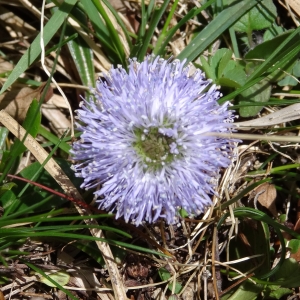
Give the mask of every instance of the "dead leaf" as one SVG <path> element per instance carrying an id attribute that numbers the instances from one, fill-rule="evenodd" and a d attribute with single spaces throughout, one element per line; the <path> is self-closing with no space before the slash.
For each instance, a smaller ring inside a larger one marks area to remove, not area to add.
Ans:
<path id="1" fill-rule="evenodd" d="M 190 284 L 189 286 L 187 286 L 184 290 L 182 294 L 182 299 L 187 300 L 191 300 L 195 299 L 195 291 L 191 286 Z"/>
<path id="2" fill-rule="evenodd" d="M 123 13 L 127 13 L 126 12 L 128 8 L 125 4 L 124 1 L 120 0 L 110 0 L 110 4 L 111 4 L 113 8 L 119 12 Z"/>
<path id="3" fill-rule="evenodd" d="M 9 62 L 4 59 L 5 58 L 0 57 L 0 73 L 4 73 L 10 71 L 14 70 L 13 69 L 13 65 Z"/>
<path id="4" fill-rule="evenodd" d="M 70 128 L 71 128 L 71 123 L 64 113 L 62 113 L 56 104 L 60 104 L 61 109 L 62 108 L 68 108 L 63 106 L 63 103 L 65 106 L 65 101 L 58 103 L 57 100 L 55 104 L 54 103 L 54 98 L 58 99 L 60 96 L 63 100 L 62 96 L 54 95 L 47 103 L 42 105 L 42 115 L 48 119 L 50 128 L 54 131 L 57 136 L 61 137 L 64 133 L 64 132 Z"/>
<path id="5" fill-rule="evenodd" d="M 250 130 L 251 128 L 266 127 L 267 127 L 296 120 L 300 119 L 300 103 L 296 103 L 296 104 L 291 105 L 279 110 L 259 118 L 248 121 L 239 122 L 235 122 L 234 125 L 238 127 L 241 130 Z"/>
<path id="6" fill-rule="evenodd" d="M 273 184 L 267 183 L 263 183 L 255 189 L 255 192 L 256 196 L 255 197 L 260 204 L 265 207 L 271 212 L 274 217 L 277 217 L 277 211 L 275 203 L 275 200 L 277 196 L 277 192 L 275 187 Z"/>
<path id="7" fill-rule="evenodd" d="M 298 0 L 289 0 L 287 1 L 290 7 L 292 7 L 292 8 L 298 16 L 299 18 L 300 14 L 300 1 Z"/>
<path id="8" fill-rule="evenodd" d="M 69 109 L 69 107 L 66 102 L 64 98 L 60 95 L 56 94 L 53 94 L 53 96 L 51 98 L 47 103 L 48 104 L 46 105 L 51 104 L 58 108 L 63 109 Z"/>
<path id="9" fill-rule="evenodd" d="M 40 100 L 43 94 L 45 87 L 45 82 L 41 86 L 36 89 L 33 89 L 28 87 L 24 87 L 20 89 L 14 89 L 11 91 L 4 93 L 0 96 L 0 110 L 2 109 L 6 111 L 9 115 L 13 117 L 21 124 L 25 118 L 28 109 L 31 103 L 34 99 Z M 44 102 L 46 102 L 53 96 L 53 91 L 51 87 L 49 87 L 45 95 Z"/>

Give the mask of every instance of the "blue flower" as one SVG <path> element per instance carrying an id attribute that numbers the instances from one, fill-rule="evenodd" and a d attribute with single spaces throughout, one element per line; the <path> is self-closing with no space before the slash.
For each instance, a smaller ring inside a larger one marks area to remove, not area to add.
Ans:
<path id="1" fill-rule="evenodd" d="M 73 144 L 72 153 L 73 159 L 80 162 L 73 166 L 77 176 L 85 179 L 81 187 L 87 189 L 98 187 L 94 193 L 101 209 L 116 213 L 116 218 L 123 216 L 126 220 L 138 225 L 143 221 L 154 222 L 159 218 L 163 218 L 170 224 L 176 222 L 179 208 L 184 208 L 189 215 L 197 215 L 204 211 L 207 206 L 211 205 L 211 197 L 219 177 L 220 168 L 230 166 L 234 144 L 232 140 L 206 135 L 210 132 L 230 132 L 234 116 L 231 110 L 227 110 L 229 103 L 219 105 L 217 101 L 220 95 L 215 86 L 197 69 L 192 75 L 189 67 L 184 67 L 184 63 L 177 60 L 171 62 L 158 57 L 149 56 L 141 64 L 134 59 L 130 60 L 129 73 L 121 67 L 112 68 L 103 81 L 99 79 L 94 93 L 96 100 L 82 101 L 81 108 L 77 112 L 78 130 L 82 131 L 81 139 Z"/>

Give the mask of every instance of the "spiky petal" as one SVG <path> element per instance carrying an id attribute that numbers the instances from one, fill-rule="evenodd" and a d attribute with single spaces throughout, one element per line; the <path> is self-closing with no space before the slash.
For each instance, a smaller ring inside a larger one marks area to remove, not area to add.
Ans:
<path id="1" fill-rule="evenodd" d="M 99 203 L 99 208 L 116 213 L 116 218 L 123 216 L 127 222 L 130 220 L 137 225 L 143 221 L 154 222 L 159 218 L 163 218 L 169 223 L 175 223 L 179 208 L 185 209 L 188 214 L 199 215 L 211 202 L 211 196 L 214 192 L 214 186 L 217 181 L 221 167 L 227 167 L 231 162 L 233 144 L 232 140 L 205 135 L 209 132 L 228 132 L 232 126 L 233 114 L 228 108 L 229 102 L 222 105 L 217 104 L 220 94 L 199 70 L 190 75 L 190 67 L 184 67 L 184 63 L 177 60 L 170 62 L 161 58 L 149 56 L 141 63 L 131 59 L 128 73 L 121 67 L 111 69 L 104 80 L 98 79 L 95 92 L 96 101 L 84 101 L 77 112 L 79 121 L 77 128 L 82 132 L 81 139 L 73 144 L 72 154 L 74 160 L 79 161 L 74 167 L 76 175 L 85 179 L 81 187 L 87 189 L 101 187 L 94 192 Z"/>

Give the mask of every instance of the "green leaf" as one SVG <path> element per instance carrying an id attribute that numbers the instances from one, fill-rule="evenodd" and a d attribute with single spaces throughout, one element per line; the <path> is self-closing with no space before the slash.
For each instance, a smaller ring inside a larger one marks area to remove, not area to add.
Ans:
<path id="1" fill-rule="evenodd" d="M 234 216 L 238 218 L 249 218 L 254 219 L 258 221 L 266 223 L 274 227 L 274 229 L 276 232 L 282 248 L 281 252 L 280 259 L 276 266 L 265 274 L 260 276 L 261 279 L 269 278 L 275 274 L 278 273 L 280 268 L 285 260 L 286 248 L 284 239 L 281 230 L 288 233 L 297 238 L 300 239 L 300 235 L 296 232 L 281 224 L 280 224 L 261 211 L 247 207 L 242 207 L 234 209 Z M 219 228 L 229 214 L 230 213 L 226 213 L 226 214 L 222 216 L 217 226 Z M 227 203 L 231 202 L 233 200 L 229 200 Z"/>
<path id="2" fill-rule="evenodd" d="M 68 144 L 63 140 L 62 141 L 56 136 L 43 127 L 41 126 L 39 126 L 39 132 L 37 132 L 53 144 L 56 145 L 59 143 L 59 148 L 67 153 L 69 153 L 71 146 Z"/>
<path id="3" fill-rule="evenodd" d="M 231 62 L 231 58 L 233 53 L 232 51 L 228 49 L 223 49 L 227 51 L 223 51 L 222 55 L 218 63 L 217 72 L 217 77 L 220 78 L 221 78 L 224 73 L 225 69 L 230 62 Z M 217 53 L 219 51 L 218 49 Z M 222 50 L 221 48 L 220 50 Z"/>
<path id="4" fill-rule="evenodd" d="M 240 108 L 239 111 L 240 116 L 244 117 L 248 117 L 255 116 L 262 110 L 263 106 L 246 106 L 249 102 L 251 104 L 257 102 L 263 103 L 268 101 L 270 97 L 271 91 L 271 87 L 267 80 L 258 83 L 241 93 L 240 98 L 239 104 L 241 105 L 245 105 L 245 106 Z"/>
<path id="5" fill-rule="evenodd" d="M 73 60 L 75 64 L 77 70 L 82 82 L 86 86 L 91 87 L 95 87 L 95 78 L 93 60 L 93 52 L 81 36 L 76 37 L 78 38 L 72 40 L 68 42 L 68 46 Z M 79 9 L 73 9 L 72 13 L 80 23 L 85 25 L 87 28 L 87 20 L 86 15 L 82 13 Z M 75 30 L 68 24 L 66 30 L 66 35 L 71 36 L 75 34 Z"/>
<path id="6" fill-rule="evenodd" d="M 265 0 L 255 6 L 239 19 L 237 23 L 234 24 L 234 30 L 240 32 L 250 33 L 254 30 L 261 30 L 270 27 L 275 20 L 277 14 L 276 7 L 272 0 Z M 236 0 L 229 0 L 230 4 Z"/>
<path id="7" fill-rule="evenodd" d="M 226 69 L 225 68 L 223 77 L 219 78 L 218 80 L 218 84 L 222 85 L 220 86 L 225 86 L 237 88 L 241 87 L 246 82 L 247 78 L 247 76 L 245 72 L 244 67 L 238 65 L 234 62 L 235 65 L 234 68 L 228 70 Z M 230 62 L 227 64 L 230 65 Z"/>
<path id="8" fill-rule="evenodd" d="M 17 200 L 16 194 L 11 190 L 6 190 L 8 191 L 4 191 L 3 195 L 2 193 L 0 199 L 0 203 L 1 207 L 5 210 L 9 207 L 15 204 Z"/>
<path id="9" fill-rule="evenodd" d="M 292 253 L 297 253 L 299 251 L 300 247 L 300 240 L 295 239 L 291 239 L 293 240 L 290 240 L 288 246 L 291 250 Z"/>
<path id="10" fill-rule="evenodd" d="M 291 70 L 291 75 L 288 75 L 278 82 L 278 85 L 281 86 L 286 86 L 288 85 L 293 86 L 297 86 L 298 84 L 298 82 L 296 78 L 299 78 L 300 76 L 300 61 L 298 60 L 297 60 L 293 67 L 292 72 Z"/>
<path id="11" fill-rule="evenodd" d="M 298 263 L 295 259 L 289 258 L 291 259 L 286 259 L 283 263 L 278 272 L 276 272 L 272 279 L 277 285 L 281 285 L 283 287 L 288 288 L 299 287 L 300 277 L 300 267 Z"/>
<path id="12" fill-rule="evenodd" d="M 246 74 L 244 70 L 244 67 L 240 65 L 237 61 L 231 60 L 232 55 L 232 51 L 228 49 L 219 49 L 216 53 L 212 59 L 212 67 L 214 68 L 217 75 L 216 84 L 223 86 L 232 87 L 237 88 L 243 85 L 246 81 Z"/>
<path id="13" fill-rule="evenodd" d="M 244 84 L 246 80 L 246 74 L 243 67 L 236 61 L 231 60 L 232 55 L 232 51 L 224 48 L 217 50 L 213 57 L 210 59 L 210 63 L 207 62 L 204 56 L 200 56 L 201 64 L 201 69 L 206 73 L 206 77 L 212 79 L 214 83 L 223 86 L 237 88 Z"/>
<path id="14" fill-rule="evenodd" d="M 292 74 L 297 77 L 299 78 L 300 76 L 300 60 L 296 60 L 298 61 L 296 62 L 293 68 Z"/>
<path id="15" fill-rule="evenodd" d="M 284 29 L 283 27 L 279 26 L 274 23 L 273 22 L 272 27 L 271 27 L 266 30 L 263 36 L 263 40 L 266 41 L 271 40 L 277 36 L 283 34 L 285 30 Z"/>
<path id="16" fill-rule="evenodd" d="M 267 41 L 257 46 L 252 50 L 245 55 L 245 59 L 252 60 L 253 66 L 257 66 L 253 73 L 248 77 L 248 82 L 262 74 L 267 71 L 272 72 L 269 70 L 273 69 L 284 74 L 281 70 L 283 69 L 286 71 L 292 66 L 294 62 L 297 58 L 299 53 L 298 49 L 299 43 L 299 39 L 300 27 L 295 30 L 292 30 L 281 35 L 273 39 L 274 40 Z M 290 56 L 295 49 L 295 55 Z"/>
<path id="17" fill-rule="evenodd" d="M 67 295 L 70 299 L 74 300 L 78 300 L 79 299 L 72 295 L 72 293 L 62 287 L 59 283 L 54 280 L 44 272 L 40 269 L 35 266 L 35 265 L 23 260 L 20 260 L 37 273 L 46 278 L 53 284 Z"/>
<path id="18" fill-rule="evenodd" d="M 292 290 L 287 288 L 283 288 L 277 285 L 267 285 L 263 293 L 264 294 L 264 298 L 269 299 L 276 299 L 280 300 L 281 299 L 285 296 L 290 294 L 294 292 Z"/>
<path id="19" fill-rule="evenodd" d="M 183 208 L 180 208 L 178 211 L 179 215 L 183 218 L 188 218 L 189 216 L 188 212 Z"/>
<path id="20" fill-rule="evenodd" d="M 258 284 L 254 284 L 253 282 L 247 281 L 243 283 L 238 287 L 238 288 L 230 297 L 226 297 L 226 294 L 224 298 L 223 297 L 220 299 L 233 300 L 252 300 L 257 299 L 257 297 L 261 292 L 263 290 L 263 286 Z"/>
<path id="21" fill-rule="evenodd" d="M 292 70 L 294 66 L 299 55 L 300 48 L 300 44 L 299 44 L 295 47 L 290 47 L 284 50 L 282 54 L 283 58 L 274 64 L 270 69 L 270 75 L 267 77 L 270 82 L 276 82 L 284 77 L 286 73 L 290 73 Z"/>
<path id="22" fill-rule="evenodd" d="M 40 34 L 38 34 L 29 48 L 22 57 L 17 64 L 11 73 L 1 89 L 0 94 L 4 92 L 23 72 L 27 70 L 27 69 L 38 57 L 41 53 L 40 40 Z M 59 7 L 47 23 L 44 28 L 44 41 L 45 47 L 52 38 L 57 32 L 60 27 L 68 16 L 68 15 L 78 0 L 65 0 Z"/>
<path id="23" fill-rule="evenodd" d="M 246 220 L 241 222 L 239 226 L 239 231 L 243 233 L 249 244 L 249 246 L 246 245 L 244 241 L 239 238 L 231 240 L 230 245 L 230 260 L 237 260 L 250 255 L 260 255 L 262 256 L 238 263 L 235 267 L 242 272 L 247 272 L 250 270 L 254 269 L 255 277 L 259 277 L 265 273 L 266 271 L 271 269 L 270 262 L 270 241 L 269 243 L 270 236 L 268 226 L 262 222 L 258 222 L 251 220 Z"/>
<path id="24" fill-rule="evenodd" d="M 247 60 L 262 59 L 260 60 L 266 59 L 273 53 L 275 49 L 281 45 L 291 34 L 293 32 L 289 31 L 270 40 L 264 42 L 258 45 L 253 49 L 248 52 L 245 56 L 245 59 Z M 296 36 L 286 45 L 284 46 L 289 46 L 297 41 L 298 41 L 298 37 Z"/>
<path id="25" fill-rule="evenodd" d="M 257 54 L 258 57 L 252 57 L 261 60 L 260 65 L 259 63 L 249 77 L 247 77 L 247 80 L 243 86 L 221 98 L 218 102 L 221 104 L 228 100 L 232 99 L 255 84 L 265 79 L 266 79 L 266 75 L 262 75 L 263 73 L 268 72 L 267 74 L 271 74 L 268 79 L 279 80 L 280 74 L 284 75 L 284 72 L 281 70 L 286 70 L 293 65 L 298 57 L 300 49 L 299 38 L 300 30 L 300 26 L 297 29 L 289 31 L 283 35 L 283 40 L 276 49 L 270 45 L 264 49 L 268 52 L 268 56 L 266 60 L 261 59 L 260 54 Z M 250 55 L 251 51 L 246 55 L 246 59 Z M 259 49 L 260 45 L 259 45 L 254 49 Z M 264 55 L 264 51 L 261 51 L 261 55 Z M 252 64 L 254 65 L 254 61 Z"/>
<path id="26" fill-rule="evenodd" d="M 41 118 L 40 105 L 38 101 L 34 99 L 30 105 L 30 106 L 26 114 L 26 116 L 24 121 L 22 125 L 25 130 L 34 138 L 35 138 L 38 133 L 40 124 L 41 124 Z M 14 154 L 14 156 L 18 156 L 22 154 L 26 149 L 26 148 L 20 140 L 16 140 L 12 147 L 11 146 L 11 150 Z"/>
<path id="27" fill-rule="evenodd" d="M 11 190 L 13 187 L 17 186 L 15 183 L 11 182 L 7 183 L 5 183 L 1 186 L 0 187 L 0 196 L 7 191 Z"/>
<path id="28" fill-rule="evenodd" d="M 247 60 L 263 60 L 267 59 L 274 53 L 274 49 L 275 49 L 285 42 L 287 38 L 291 36 L 292 32 L 293 31 L 288 31 L 283 34 L 276 37 L 271 40 L 262 43 L 258 45 L 253 49 L 248 52 L 245 56 L 246 61 Z M 300 39 L 297 35 L 294 38 L 285 45 L 285 47 L 288 47 L 293 44 Z"/>
<path id="29" fill-rule="evenodd" d="M 90 87 L 95 87 L 95 80 L 93 60 L 93 52 L 88 46 L 84 40 L 79 36 L 74 40 L 70 41 L 68 44 L 69 49 L 79 75 L 83 84 L 84 85 Z M 67 34 L 68 32 L 72 32 L 67 30 Z"/>
<path id="30" fill-rule="evenodd" d="M 48 278 L 41 276 L 37 273 L 35 274 L 39 276 L 39 281 L 45 284 L 50 287 L 57 287 L 57 284 L 54 284 L 51 280 L 50 282 L 49 277 L 54 281 L 60 285 L 63 286 L 67 285 L 70 279 L 70 275 L 66 272 L 60 271 L 54 273 L 50 273 Z"/>
<path id="31" fill-rule="evenodd" d="M 205 72 L 206 78 L 208 78 L 214 81 L 215 83 L 216 77 L 215 72 L 212 67 L 211 67 L 207 61 L 204 56 L 200 56 L 201 65 L 201 69 Z"/>
<path id="32" fill-rule="evenodd" d="M 18 168 L 19 162 L 19 157 L 22 153 L 26 151 L 26 148 L 20 140 L 16 139 L 14 143 L 11 147 L 9 151 L 4 151 L 2 157 L 0 165 L 0 169 L 3 173 L 6 170 L 14 173 L 14 170 Z M 34 137 L 36 137 L 41 122 L 41 118 L 40 107 L 38 100 L 33 100 L 28 110 L 24 121 L 23 126 L 26 130 L 26 132 L 30 134 Z"/>
<path id="33" fill-rule="evenodd" d="M 298 81 L 292 76 L 290 75 L 288 75 L 285 77 L 277 83 L 278 85 L 283 87 L 286 86 L 296 86 L 298 85 Z"/>
<path id="34" fill-rule="evenodd" d="M 163 281 L 168 280 L 171 276 L 169 272 L 164 268 L 160 268 L 158 271 L 160 277 Z M 175 294 L 179 294 L 182 289 L 182 285 L 180 283 L 176 282 L 175 284 L 175 288 L 174 292 Z M 169 290 L 172 291 L 173 287 L 173 283 L 170 283 L 168 286 Z"/>
<path id="35" fill-rule="evenodd" d="M 87 254 L 92 258 L 98 263 L 102 266 L 104 267 L 105 262 L 101 254 L 100 252 L 99 254 L 99 250 L 93 242 L 89 243 L 83 243 L 77 242 L 73 245 L 75 246 L 79 249 Z"/>
<path id="36" fill-rule="evenodd" d="M 187 59 L 186 63 L 192 61 L 196 58 L 226 30 L 231 26 L 244 14 L 250 9 L 257 4 L 261 0 L 245 0 L 241 1 L 235 1 L 236 4 L 229 7 L 225 9 L 213 20 L 198 34 L 195 37 L 185 49 L 179 54 L 177 58 L 181 60 Z"/>
<path id="37" fill-rule="evenodd" d="M 2 155 L 3 151 L 7 150 L 6 149 L 6 140 L 9 133 L 9 130 L 5 127 L 0 127 L 0 155 Z"/>
<path id="38" fill-rule="evenodd" d="M 219 66 L 220 62 L 224 56 L 228 55 L 230 52 L 229 59 L 230 59 L 232 52 L 229 50 L 225 48 L 220 48 L 222 49 L 218 49 L 213 56 L 209 59 L 209 63 L 211 71 L 214 73 L 214 77 L 211 79 L 216 78 L 216 80 L 221 76 L 222 72 L 221 71 L 220 73 Z M 223 68 L 227 65 L 223 63 L 221 69 L 223 72 Z M 202 60 L 201 61 L 205 59 L 203 58 L 205 57 L 201 56 Z"/>
<path id="39" fill-rule="evenodd" d="M 232 78 L 225 77 L 223 78 L 222 78 L 218 80 L 218 84 L 225 87 L 238 88 L 242 85 L 241 84 L 234 80 L 232 80 Z"/>

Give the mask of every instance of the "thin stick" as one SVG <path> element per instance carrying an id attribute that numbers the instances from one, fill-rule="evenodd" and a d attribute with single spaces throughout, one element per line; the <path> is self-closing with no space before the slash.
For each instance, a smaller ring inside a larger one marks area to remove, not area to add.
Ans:
<path id="1" fill-rule="evenodd" d="M 223 138 L 233 139 L 250 140 L 273 141 L 274 142 L 300 142 L 300 137 L 298 136 L 285 136 L 275 135 L 255 134 L 230 133 L 208 132 L 210 133 L 205 133 L 202 135 L 207 136 L 213 136 Z"/>

